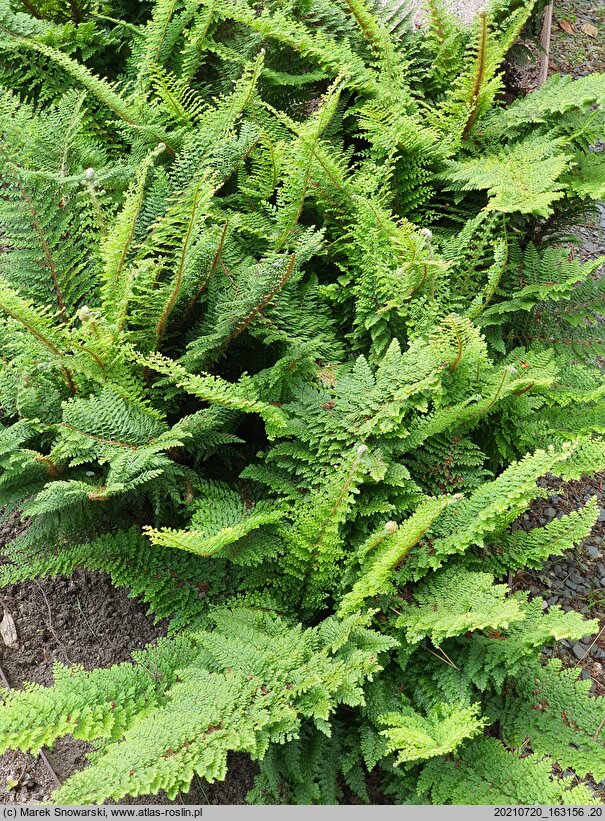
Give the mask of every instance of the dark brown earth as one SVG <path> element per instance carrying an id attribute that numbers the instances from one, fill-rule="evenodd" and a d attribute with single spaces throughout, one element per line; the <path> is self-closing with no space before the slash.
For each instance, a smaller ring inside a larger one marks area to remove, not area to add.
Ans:
<path id="1" fill-rule="evenodd" d="M 164 623 L 155 625 L 142 604 L 129 598 L 125 591 L 114 588 L 107 575 L 77 570 L 71 578 L 46 579 L 9 586 L 0 590 L 0 606 L 13 617 L 17 631 L 19 647 L 12 649 L 0 642 L 0 668 L 10 687 L 19 688 L 27 681 L 48 685 L 53 681 L 52 669 L 54 660 L 67 664 L 80 664 L 89 670 L 130 660 L 130 651 L 142 648 L 165 633 Z M 67 737 L 58 741 L 52 751 L 46 751 L 49 768 L 41 758 L 12 751 L 0 756 L 0 803 L 26 803 L 47 800 L 56 785 L 51 769 L 60 783 L 87 765 L 86 755 L 91 745 Z M 234 755 L 231 760 L 227 780 L 211 785 L 196 779 L 190 792 L 170 801 L 165 795 L 142 797 L 121 803 L 244 804 L 246 794 L 252 786 L 257 767 L 246 755 Z M 5 541 L 11 536 L 6 527 L 0 536 Z"/>

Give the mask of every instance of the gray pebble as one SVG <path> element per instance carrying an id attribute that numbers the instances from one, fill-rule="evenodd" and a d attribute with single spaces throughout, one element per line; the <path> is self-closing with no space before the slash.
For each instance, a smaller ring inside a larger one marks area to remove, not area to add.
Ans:
<path id="1" fill-rule="evenodd" d="M 559 600 L 559 596 L 555 595 L 553 595 L 547 600 L 548 606 L 552 606 L 556 605 Z"/>
<path id="2" fill-rule="evenodd" d="M 592 545 L 588 545 L 586 549 L 587 555 L 592 559 L 596 559 L 600 558 L 601 554 L 600 550 L 596 547 Z"/>
<path id="3" fill-rule="evenodd" d="M 591 675 L 590 674 L 587 670 L 583 669 L 580 674 L 580 680 L 587 680 L 591 679 Z"/>
<path id="4" fill-rule="evenodd" d="M 573 653 L 579 661 L 585 657 L 587 648 L 583 645 L 578 642 L 576 642 L 571 649 Z"/>
<path id="5" fill-rule="evenodd" d="M 600 509 L 599 513 L 597 522 L 605 522 L 605 510 L 604 508 L 600 508 Z"/>
<path id="6" fill-rule="evenodd" d="M 557 511 L 552 507 L 549 507 L 545 509 L 544 513 L 548 518 L 553 519 L 556 515 Z"/>

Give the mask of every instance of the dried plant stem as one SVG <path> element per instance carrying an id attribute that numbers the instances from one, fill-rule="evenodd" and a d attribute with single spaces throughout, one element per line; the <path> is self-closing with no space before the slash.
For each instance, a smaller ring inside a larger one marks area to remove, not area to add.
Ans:
<path id="1" fill-rule="evenodd" d="M 540 43 L 542 51 L 540 65 L 540 71 L 538 81 L 538 87 L 542 86 L 546 81 L 548 73 L 550 54 L 550 43 L 552 26 L 553 10 L 553 2 L 550 2 L 545 8 L 544 12 Z"/>

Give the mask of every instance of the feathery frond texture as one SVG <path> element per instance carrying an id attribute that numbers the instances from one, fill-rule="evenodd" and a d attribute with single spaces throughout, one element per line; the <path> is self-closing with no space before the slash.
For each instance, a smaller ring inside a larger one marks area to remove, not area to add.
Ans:
<path id="1" fill-rule="evenodd" d="M 79 567 L 106 572 L 169 624 L 169 636 L 122 665 L 92 672 L 56 666 L 54 684 L 1 695 L 1 747 L 37 751 L 68 733 L 96 745 L 88 768 L 65 781 L 53 800 L 77 804 L 188 789 L 194 776 L 223 779 L 230 750 L 262 761 L 251 802 L 337 803 L 345 787 L 368 802 L 367 775 L 400 802 L 581 804 L 596 801 L 591 785 L 603 777 L 603 706 L 571 672 L 539 662 L 542 647 L 589 634 L 595 624 L 506 588 L 506 574 L 573 547 L 589 534 L 598 514 L 594 501 L 543 528 L 521 532 L 514 522 L 543 491 L 538 480 L 548 473 L 568 479 L 605 469 L 604 279 L 555 242 L 567 220 L 603 194 L 604 155 L 589 150 L 604 130 L 605 77 L 553 78 L 540 90 L 508 106 L 500 101 L 502 61 L 534 7 L 533 0 L 482 12 L 467 30 L 431 0 L 427 29 L 411 31 L 404 2 L 203 0 L 10 3 L 0 0 L 0 506 L 28 525 L 3 551 L 1 583 L 72 572 Z"/>

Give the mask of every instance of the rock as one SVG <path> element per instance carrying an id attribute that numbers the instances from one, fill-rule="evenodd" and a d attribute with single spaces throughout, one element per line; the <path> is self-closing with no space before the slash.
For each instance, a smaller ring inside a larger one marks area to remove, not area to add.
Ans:
<path id="1" fill-rule="evenodd" d="M 584 580 L 583 579 L 582 575 L 576 570 L 570 574 L 569 579 L 569 580 L 577 585 L 578 584 L 582 584 Z"/>
<path id="2" fill-rule="evenodd" d="M 601 554 L 600 550 L 596 547 L 592 545 L 588 545 L 586 549 L 587 555 L 592 559 L 596 559 L 600 558 Z"/>
<path id="3" fill-rule="evenodd" d="M 555 494 L 551 494 L 548 498 L 549 498 L 549 500 L 553 505 L 557 505 L 560 501 L 560 499 L 559 495 Z"/>
<path id="4" fill-rule="evenodd" d="M 601 562 L 599 563 L 598 563 L 596 567 L 597 571 L 601 576 L 605 576 L 605 564 Z"/>
<path id="5" fill-rule="evenodd" d="M 596 658 L 605 659 L 605 650 L 599 647 L 593 649 L 592 655 L 596 657 Z"/>
<path id="6" fill-rule="evenodd" d="M 576 658 L 579 660 L 583 659 L 585 657 L 587 649 L 585 646 L 578 642 L 576 642 L 571 649 Z"/>
<path id="7" fill-rule="evenodd" d="M 580 674 L 580 680 L 587 680 L 591 679 L 591 676 L 587 669 L 583 669 Z"/>
<path id="8" fill-rule="evenodd" d="M 600 522 L 605 522 L 605 510 L 604 508 L 600 508 L 600 509 L 597 521 Z"/>
<path id="9" fill-rule="evenodd" d="M 542 516 L 538 518 L 538 523 L 543 526 L 544 525 L 546 524 L 548 520 L 544 517 L 542 517 Z"/>
<path id="10" fill-rule="evenodd" d="M 566 583 L 567 588 L 573 591 L 574 592 L 578 592 L 579 588 L 577 584 L 570 580 L 569 579 Z"/>
<path id="11" fill-rule="evenodd" d="M 555 595 L 552 595 L 547 601 L 548 606 L 552 606 L 556 605 L 559 600 L 559 596 Z"/>
<path id="12" fill-rule="evenodd" d="M 544 512 L 545 516 L 549 518 L 549 519 L 553 519 L 556 516 L 557 512 L 554 507 L 547 507 Z M 605 511 L 601 511 L 601 512 L 605 512 Z"/>

